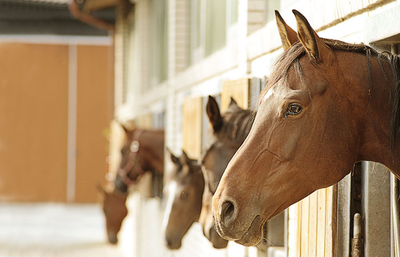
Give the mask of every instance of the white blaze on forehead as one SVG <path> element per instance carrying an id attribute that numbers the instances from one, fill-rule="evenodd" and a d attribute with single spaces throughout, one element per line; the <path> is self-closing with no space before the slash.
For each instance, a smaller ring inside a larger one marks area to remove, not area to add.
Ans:
<path id="1" fill-rule="evenodd" d="M 274 84 L 274 86 L 270 88 L 264 97 L 262 101 L 263 104 L 268 98 L 269 98 L 274 95 L 275 91 L 276 91 L 275 88 L 276 87 Z"/>
<path id="2" fill-rule="evenodd" d="M 167 189 L 168 193 L 168 197 L 164 215 L 163 220 L 163 225 L 162 225 L 164 232 L 166 229 L 168 224 L 169 218 L 172 208 L 172 207 L 175 197 L 178 187 L 178 186 L 177 182 L 173 180 L 169 183 L 168 184 Z"/>

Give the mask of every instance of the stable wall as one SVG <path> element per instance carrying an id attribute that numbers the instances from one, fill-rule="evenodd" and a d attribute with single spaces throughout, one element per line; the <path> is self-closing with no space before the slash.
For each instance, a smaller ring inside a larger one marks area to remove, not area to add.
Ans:
<path id="1" fill-rule="evenodd" d="M 40 202 L 44 201 L 67 202 L 97 202 L 96 183 L 102 183 L 107 169 L 106 161 L 108 146 L 106 134 L 110 119 L 110 101 L 109 97 L 110 77 L 108 56 L 110 48 L 106 45 L 100 46 L 86 45 L 31 43 L 18 43 L 9 41 L 0 43 L 0 68 L 1 72 L 0 85 L 0 197 L 1 201 L 23 201 Z"/>

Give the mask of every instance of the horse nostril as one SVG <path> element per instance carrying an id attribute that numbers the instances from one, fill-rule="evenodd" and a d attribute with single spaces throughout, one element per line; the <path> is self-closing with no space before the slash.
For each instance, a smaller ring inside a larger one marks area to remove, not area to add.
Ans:
<path id="1" fill-rule="evenodd" d="M 165 240 L 166 245 L 168 249 L 172 250 L 176 250 L 180 248 L 181 246 L 181 242 L 179 241 L 174 240 L 170 238 L 166 237 Z"/>
<path id="2" fill-rule="evenodd" d="M 222 205 L 221 210 L 222 210 L 221 217 L 221 222 L 222 222 L 224 226 L 228 226 L 236 217 L 236 213 L 234 204 L 233 203 L 229 201 L 225 201 Z"/>
<path id="3" fill-rule="evenodd" d="M 174 244 L 170 238 L 166 237 L 165 240 L 165 244 L 168 248 L 169 249 L 173 249 L 173 246 Z"/>
<path id="4" fill-rule="evenodd" d="M 165 242 L 167 247 L 170 248 L 172 247 L 172 241 L 168 238 L 166 238 Z"/>

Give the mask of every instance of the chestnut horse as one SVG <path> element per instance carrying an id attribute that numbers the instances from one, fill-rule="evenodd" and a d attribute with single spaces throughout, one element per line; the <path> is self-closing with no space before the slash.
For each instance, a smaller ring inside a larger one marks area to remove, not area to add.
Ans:
<path id="1" fill-rule="evenodd" d="M 170 157 L 173 164 L 172 169 L 165 172 L 164 179 L 165 182 L 164 191 L 167 201 L 163 222 L 163 229 L 165 233 L 166 246 L 170 249 L 175 250 L 180 248 L 182 243 L 182 239 L 193 223 L 199 219 L 202 203 L 202 198 L 204 187 L 204 180 L 200 165 L 196 160 L 190 159 L 183 150 L 182 154 L 179 158 L 175 156 L 170 152 Z"/>
<path id="2" fill-rule="evenodd" d="M 121 150 L 121 157 L 120 166 L 117 173 L 112 190 L 101 190 L 103 193 L 103 209 L 106 219 L 106 226 L 109 243 L 117 244 L 117 234 L 121 227 L 123 221 L 127 214 L 127 209 L 125 205 L 128 193 L 128 187 L 137 181 L 138 177 L 146 172 L 151 171 L 157 172 L 163 175 L 164 167 L 164 130 L 143 130 L 139 129 L 131 130 L 124 128 L 126 136 L 125 142 Z"/>
<path id="3" fill-rule="evenodd" d="M 214 224 L 212 216 L 211 206 L 212 198 L 226 167 L 228 163 L 249 133 L 255 112 L 248 110 L 241 109 L 231 97 L 231 102 L 227 110 L 221 114 L 218 104 L 212 96 L 209 97 L 206 107 L 207 115 L 211 124 L 213 134 L 211 142 L 202 159 L 202 168 L 205 179 L 205 185 L 203 197 L 203 204 L 199 222 L 201 223 L 203 229 L 203 233 L 212 243 L 214 248 L 226 248 L 228 241 L 220 237 L 214 228 Z"/>
<path id="4" fill-rule="evenodd" d="M 98 189 L 102 194 L 102 205 L 106 220 L 106 226 L 108 241 L 113 244 L 118 243 L 117 234 L 121 228 L 122 222 L 127 215 L 128 211 L 126 205 L 125 205 L 128 193 L 123 193 L 119 191 L 114 188 L 110 189 L 99 186 Z"/>
<path id="5" fill-rule="evenodd" d="M 218 232 L 225 238 L 247 246 L 260 242 L 263 223 L 316 190 L 335 184 L 351 171 L 355 163 L 363 160 L 379 162 L 387 167 L 398 177 L 400 173 L 399 143 L 397 139 L 400 122 L 400 85 L 399 57 L 388 53 L 379 53 L 365 45 L 350 44 L 335 40 L 320 38 L 312 28 L 304 16 L 297 11 L 293 10 L 297 23 L 297 33 L 286 24 L 276 11 L 277 24 L 285 51 L 277 62 L 264 91 L 260 98 L 259 108 L 252 128 L 247 138 L 228 165 L 213 199 L 213 212 Z"/>

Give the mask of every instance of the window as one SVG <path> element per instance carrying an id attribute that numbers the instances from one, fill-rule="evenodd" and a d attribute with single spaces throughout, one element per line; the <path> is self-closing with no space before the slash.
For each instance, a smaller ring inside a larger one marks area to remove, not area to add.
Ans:
<path id="1" fill-rule="evenodd" d="M 202 0 L 187 0 L 191 2 L 190 3 L 190 12 L 189 10 L 190 16 L 190 31 L 189 35 L 190 39 L 190 50 L 189 48 L 190 55 L 190 59 L 189 64 L 195 63 L 202 59 L 202 56 L 204 56 L 204 39 L 202 31 L 202 23 L 204 19 L 202 16 L 203 11 L 202 10 L 204 5 Z"/>
<path id="2" fill-rule="evenodd" d="M 150 69 L 150 83 L 152 87 L 156 86 L 167 79 L 168 75 L 168 7 L 168 1 L 162 0 L 151 0 L 150 7 L 151 12 L 150 15 Z"/>
<path id="3" fill-rule="evenodd" d="M 127 40 L 125 48 L 126 48 L 124 55 L 127 55 L 123 58 L 127 61 L 126 62 L 124 73 L 126 80 L 124 84 L 124 94 L 123 92 L 124 99 L 124 103 L 131 103 L 135 100 L 133 98 L 134 96 L 135 89 L 134 85 L 138 83 L 137 76 L 138 71 L 134 69 L 136 63 L 136 66 L 140 59 L 137 54 L 138 52 L 138 41 L 137 43 L 138 38 L 136 34 L 135 23 L 135 11 L 131 11 L 127 19 Z"/>
<path id="4" fill-rule="evenodd" d="M 213 0 L 188 0 L 190 3 L 190 56 L 190 64 L 193 64 L 223 48 L 237 37 L 236 26 L 238 19 L 238 0 L 221 0 L 217 1 Z"/>
<path id="5" fill-rule="evenodd" d="M 205 55 L 207 56 L 224 47 L 226 43 L 226 24 L 227 26 L 226 17 L 226 1 L 206 0 L 206 36 Z"/>

